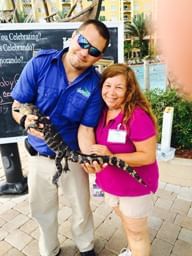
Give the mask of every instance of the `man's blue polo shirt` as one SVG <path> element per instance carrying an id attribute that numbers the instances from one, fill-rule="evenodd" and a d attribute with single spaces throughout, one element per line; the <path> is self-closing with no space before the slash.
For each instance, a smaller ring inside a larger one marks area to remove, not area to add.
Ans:
<path id="1" fill-rule="evenodd" d="M 100 76 L 93 66 L 89 68 L 75 79 L 69 86 L 61 57 L 68 50 L 65 49 L 61 51 L 53 50 L 43 50 L 35 57 L 28 62 L 24 68 L 11 94 L 14 99 L 22 103 L 34 103 L 44 115 L 49 116 L 51 121 L 55 128 L 61 135 L 66 144 L 73 150 L 78 150 L 77 132 L 80 124 L 91 127 L 95 127 L 97 124 L 103 104 L 101 97 L 100 82 Z M 42 140 L 36 137 L 29 135 L 29 142 L 39 153 L 52 155 L 53 153 Z"/>

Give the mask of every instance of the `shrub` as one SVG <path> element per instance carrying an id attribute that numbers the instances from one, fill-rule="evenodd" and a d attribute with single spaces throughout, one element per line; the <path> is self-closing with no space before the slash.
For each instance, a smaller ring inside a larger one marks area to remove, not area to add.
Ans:
<path id="1" fill-rule="evenodd" d="M 171 106 L 169 107 L 174 107 L 173 124 L 172 129 L 171 146 L 177 149 L 191 149 L 192 147 L 192 102 L 190 102 L 181 97 L 175 90 L 171 89 L 167 89 L 166 91 L 162 91 L 157 89 L 149 91 L 146 91 L 145 94 L 151 103 L 153 111 L 157 118 L 159 127 L 159 135 L 158 142 L 162 141 L 161 140 L 162 123 L 163 117 L 163 111 L 164 111 L 166 107 Z"/>

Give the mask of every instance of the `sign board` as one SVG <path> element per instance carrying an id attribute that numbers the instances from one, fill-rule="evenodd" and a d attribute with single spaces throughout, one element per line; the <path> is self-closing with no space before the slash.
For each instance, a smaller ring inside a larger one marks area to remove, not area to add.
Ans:
<path id="1" fill-rule="evenodd" d="M 38 50 L 43 49 L 57 49 L 59 50 L 65 47 L 74 30 L 80 26 L 80 22 L 66 23 L 26 23 L 16 24 L 12 23 L 8 24 L 0 24 L 0 144 L 16 142 L 23 136 L 23 131 L 15 122 L 12 118 L 11 113 L 12 98 L 10 97 L 10 93 L 15 85 L 23 68 L 30 58 L 35 55 Z M 124 62 L 123 49 L 123 40 L 124 36 L 123 29 L 123 23 L 119 22 L 115 23 L 111 22 L 106 23 L 105 23 L 109 29 L 111 38 L 110 44 L 103 57 L 103 60 L 106 60 L 106 63 L 117 62 Z"/>

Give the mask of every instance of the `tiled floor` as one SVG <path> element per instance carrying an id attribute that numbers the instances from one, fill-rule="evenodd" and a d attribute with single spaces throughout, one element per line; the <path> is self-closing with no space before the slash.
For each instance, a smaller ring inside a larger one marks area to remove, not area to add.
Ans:
<path id="1" fill-rule="evenodd" d="M 160 182 L 158 193 L 154 197 L 154 208 L 150 220 L 150 229 L 152 248 L 152 256 L 192 256 L 192 188 Z M 0 196 L 0 256 L 20 256 L 24 255 L 31 256 L 38 256 L 38 230 L 37 225 L 30 217 L 28 205 L 28 194 L 23 195 Z M 117 255 L 121 248 L 126 246 L 126 239 L 119 220 L 108 206 L 104 202 L 102 198 L 96 198 L 92 196 L 91 200 L 91 204 L 94 216 L 95 226 L 95 232 L 96 238 L 95 243 L 96 251 L 99 256 L 113 256 Z M 60 208 L 58 217 L 60 225 L 59 230 L 59 237 L 63 251 L 65 256 L 77 256 L 78 252 L 71 238 L 70 224 L 71 214 L 71 210 L 67 204 L 63 202 L 63 196 L 60 192 Z M 21 143 L 19 145 L 20 153 L 24 175 L 27 175 L 27 167 L 26 154 Z M 4 181 L 4 170 L 0 161 L 0 179 Z M 94 176 L 90 176 L 90 183 L 93 184 Z"/>

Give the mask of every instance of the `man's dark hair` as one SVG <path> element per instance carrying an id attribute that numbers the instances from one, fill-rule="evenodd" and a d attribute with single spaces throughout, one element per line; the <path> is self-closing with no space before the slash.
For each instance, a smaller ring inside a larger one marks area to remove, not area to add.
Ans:
<path id="1" fill-rule="evenodd" d="M 91 25 L 95 26 L 95 27 L 99 33 L 106 41 L 105 48 L 103 49 L 103 53 L 108 46 L 110 38 L 110 34 L 108 29 L 106 25 L 102 22 L 98 20 L 92 19 L 90 19 L 82 23 L 78 29 L 78 31 L 83 30 L 86 26 Z"/>

